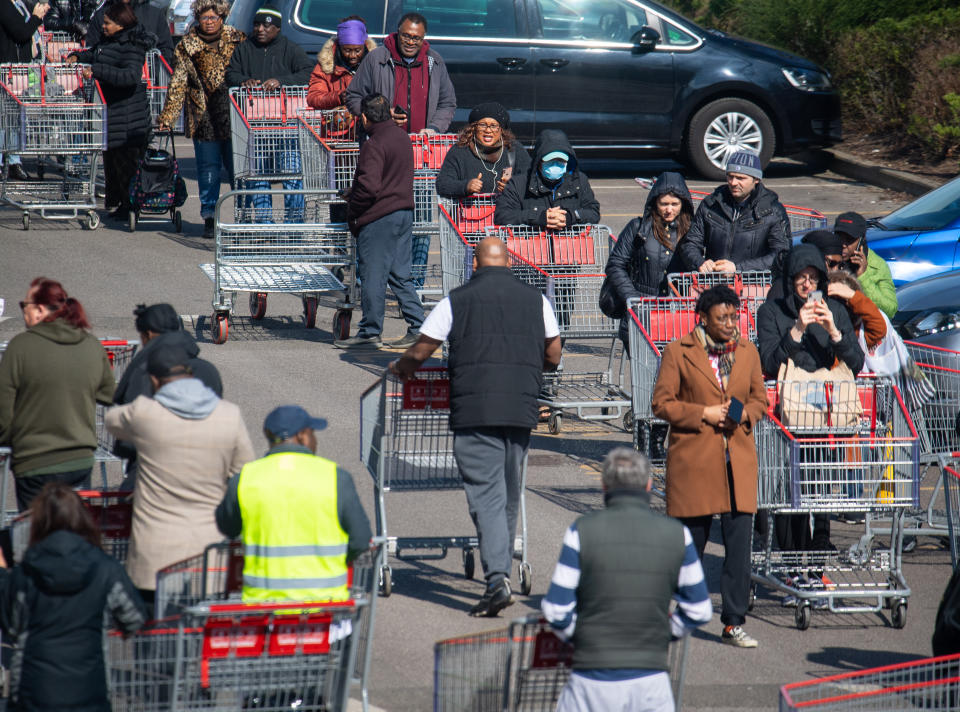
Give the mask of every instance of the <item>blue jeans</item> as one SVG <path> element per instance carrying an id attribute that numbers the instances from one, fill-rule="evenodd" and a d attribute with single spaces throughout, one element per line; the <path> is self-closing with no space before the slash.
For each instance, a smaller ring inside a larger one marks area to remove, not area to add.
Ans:
<path id="1" fill-rule="evenodd" d="M 358 270 L 362 278 L 361 299 L 362 315 L 357 335 L 364 337 L 379 336 L 382 332 L 385 304 L 386 288 L 388 284 L 399 301 L 402 314 L 411 329 L 418 330 L 424 319 L 422 303 L 416 292 L 411 274 L 412 240 L 412 210 L 398 210 L 361 227 L 357 239 Z"/>
<path id="2" fill-rule="evenodd" d="M 200 141 L 193 139 L 195 153 L 201 209 L 201 217 L 205 219 L 214 217 L 215 207 L 220 194 L 221 178 L 221 166 L 225 167 L 228 179 L 232 187 L 234 182 L 233 169 L 233 158 L 230 140 L 212 141 Z"/>
<path id="3" fill-rule="evenodd" d="M 258 172 L 262 174 L 297 174 L 301 172 L 301 164 L 298 140 L 286 139 L 279 142 L 277 151 L 271 155 L 260 157 Z M 272 196 L 267 193 L 248 196 L 248 205 L 253 205 L 254 221 L 260 223 L 272 222 Z M 284 223 L 302 223 L 304 218 L 304 197 L 301 193 L 284 195 Z M 292 178 L 281 181 L 283 188 L 289 190 L 303 190 L 303 181 L 298 178 Z M 251 190 L 270 190 L 270 181 L 251 180 L 246 182 L 245 187 Z"/>

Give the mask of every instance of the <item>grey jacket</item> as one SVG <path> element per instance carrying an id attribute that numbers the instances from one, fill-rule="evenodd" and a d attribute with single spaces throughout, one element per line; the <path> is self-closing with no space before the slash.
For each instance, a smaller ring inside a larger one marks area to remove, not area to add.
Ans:
<path id="1" fill-rule="evenodd" d="M 346 91 L 346 106 L 352 114 L 359 116 L 361 112 L 361 102 L 366 95 L 378 93 L 387 98 L 393 107 L 396 103 L 394 95 L 395 89 L 394 63 L 388 48 L 381 46 L 369 52 L 361 63 L 354 77 Z M 439 133 L 446 132 L 453 118 L 456 107 L 456 99 L 455 90 L 442 57 L 431 48 L 427 54 L 429 65 L 430 81 L 428 93 L 427 126 L 434 129 Z"/>

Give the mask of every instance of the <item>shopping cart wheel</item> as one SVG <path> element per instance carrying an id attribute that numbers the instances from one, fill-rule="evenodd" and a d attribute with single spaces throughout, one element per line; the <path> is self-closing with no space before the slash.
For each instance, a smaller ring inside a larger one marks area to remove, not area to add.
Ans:
<path id="1" fill-rule="evenodd" d="M 251 292 L 249 296 L 249 307 L 251 318 L 255 320 L 263 319 L 265 315 L 267 304 L 267 294 L 262 292 Z"/>
<path id="2" fill-rule="evenodd" d="M 24 212 L 22 216 L 22 224 L 24 230 L 29 230 L 30 226 L 30 216 L 28 212 Z"/>
<path id="3" fill-rule="evenodd" d="M 891 622 L 894 628 L 901 629 L 905 627 L 907 614 L 907 602 L 903 599 L 898 599 L 894 604 L 891 613 Z"/>
<path id="4" fill-rule="evenodd" d="M 469 547 L 464 547 L 462 551 L 463 565 L 465 578 L 471 581 L 474 577 L 475 571 L 475 554 L 473 549 Z"/>
<path id="5" fill-rule="evenodd" d="M 380 567 L 380 592 L 383 597 L 389 597 L 392 592 L 392 571 L 390 567 L 386 565 Z"/>
<path id="6" fill-rule="evenodd" d="M 632 409 L 628 409 L 624 414 L 622 418 L 622 422 L 623 428 L 626 432 L 631 433 L 633 432 L 635 422 L 634 415 Z"/>
<path id="7" fill-rule="evenodd" d="M 94 210 L 90 210 L 87 214 L 87 218 L 86 225 L 89 230 L 95 230 L 99 227 L 101 223 L 101 219 L 99 213 Z"/>
<path id="8" fill-rule="evenodd" d="M 182 216 L 181 212 L 178 210 L 174 210 L 173 213 L 172 218 L 174 225 L 175 232 L 180 233 L 183 231 Z"/>
<path id="9" fill-rule="evenodd" d="M 130 210 L 128 217 L 128 225 L 130 232 L 135 232 L 137 227 L 138 216 L 136 211 Z"/>
<path id="10" fill-rule="evenodd" d="M 211 318 L 211 335 L 214 343 L 219 344 L 225 343 L 228 337 L 228 314 L 220 312 L 214 312 Z"/>
<path id="11" fill-rule="evenodd" d="M 309 329 L 315 328 L 317 312 L 318 301 L 315 296 L 302 297 L 303 307 L 303 315 L 305 327 Z"/>
<path id="12" fill-rule="evenodd" d="M 519 589 L 522 595 L 528 596 L 532 589 L 532 572 L 530 564 L 524 560 L 519 566 L 518 576 L 519 582 Z"/>
<path id="13" fill-rule="evenodd" d="M 561 432 L 562 426 L 562 416 L 560 412 L 554 412 L 550 414 L 548 422 L 548 429 L 550 433 L 555 435 Z"/>
<path id="14" fill-rule="evenodd" d="M 344 340 L 349 338 L 350 328 L 352 317 L 352 310 L 343 309 L 335 312 L 332 325 L 332 333 L 335 340 Z"/>
<path id="15" fill-rule="evenodd" d="M 795 611 L 795 622 L 796 626 L 799 630 L 803 631 L 808 629 L 811 621 L 811 610 L 809 602 L 805 601 L 800 601 Z"/>

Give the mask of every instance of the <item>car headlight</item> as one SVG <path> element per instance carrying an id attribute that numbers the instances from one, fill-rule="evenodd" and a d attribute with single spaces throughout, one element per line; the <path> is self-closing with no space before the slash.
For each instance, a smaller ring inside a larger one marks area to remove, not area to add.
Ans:
<path id="1" fill-rule="evenodd" d="M 925 336 L 950 331 L 960 328 L 960 307 L 933 309 L 922 311 L 907 321 L 902 327 L 902 331 L 911 339 L 919 338 Z"/>
<path id="2" fill-rule="evenodd" d="M 803 91 L 811 92 L 828 91 L 832 89 L 832 84 L 828 73 L 813 70 L 793 67 L 785 67 L 781 69 L 786 78 L 793 87 Z"/>

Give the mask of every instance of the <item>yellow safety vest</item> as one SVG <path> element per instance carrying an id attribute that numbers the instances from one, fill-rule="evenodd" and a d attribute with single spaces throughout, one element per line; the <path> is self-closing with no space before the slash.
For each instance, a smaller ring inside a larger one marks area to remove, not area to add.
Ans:
<path id="1" fill-rule="evenodd" d="M 340 524 L 337 511 L 337 463 L 310 454 L 294 452 L 279 452 L 249 463 L 241 470 L 238 490 L 245 554 L 243 578 L 243 601 L 285 600 L 344 600 L 348 598 L 346 557 L 348 536 Z"/>

